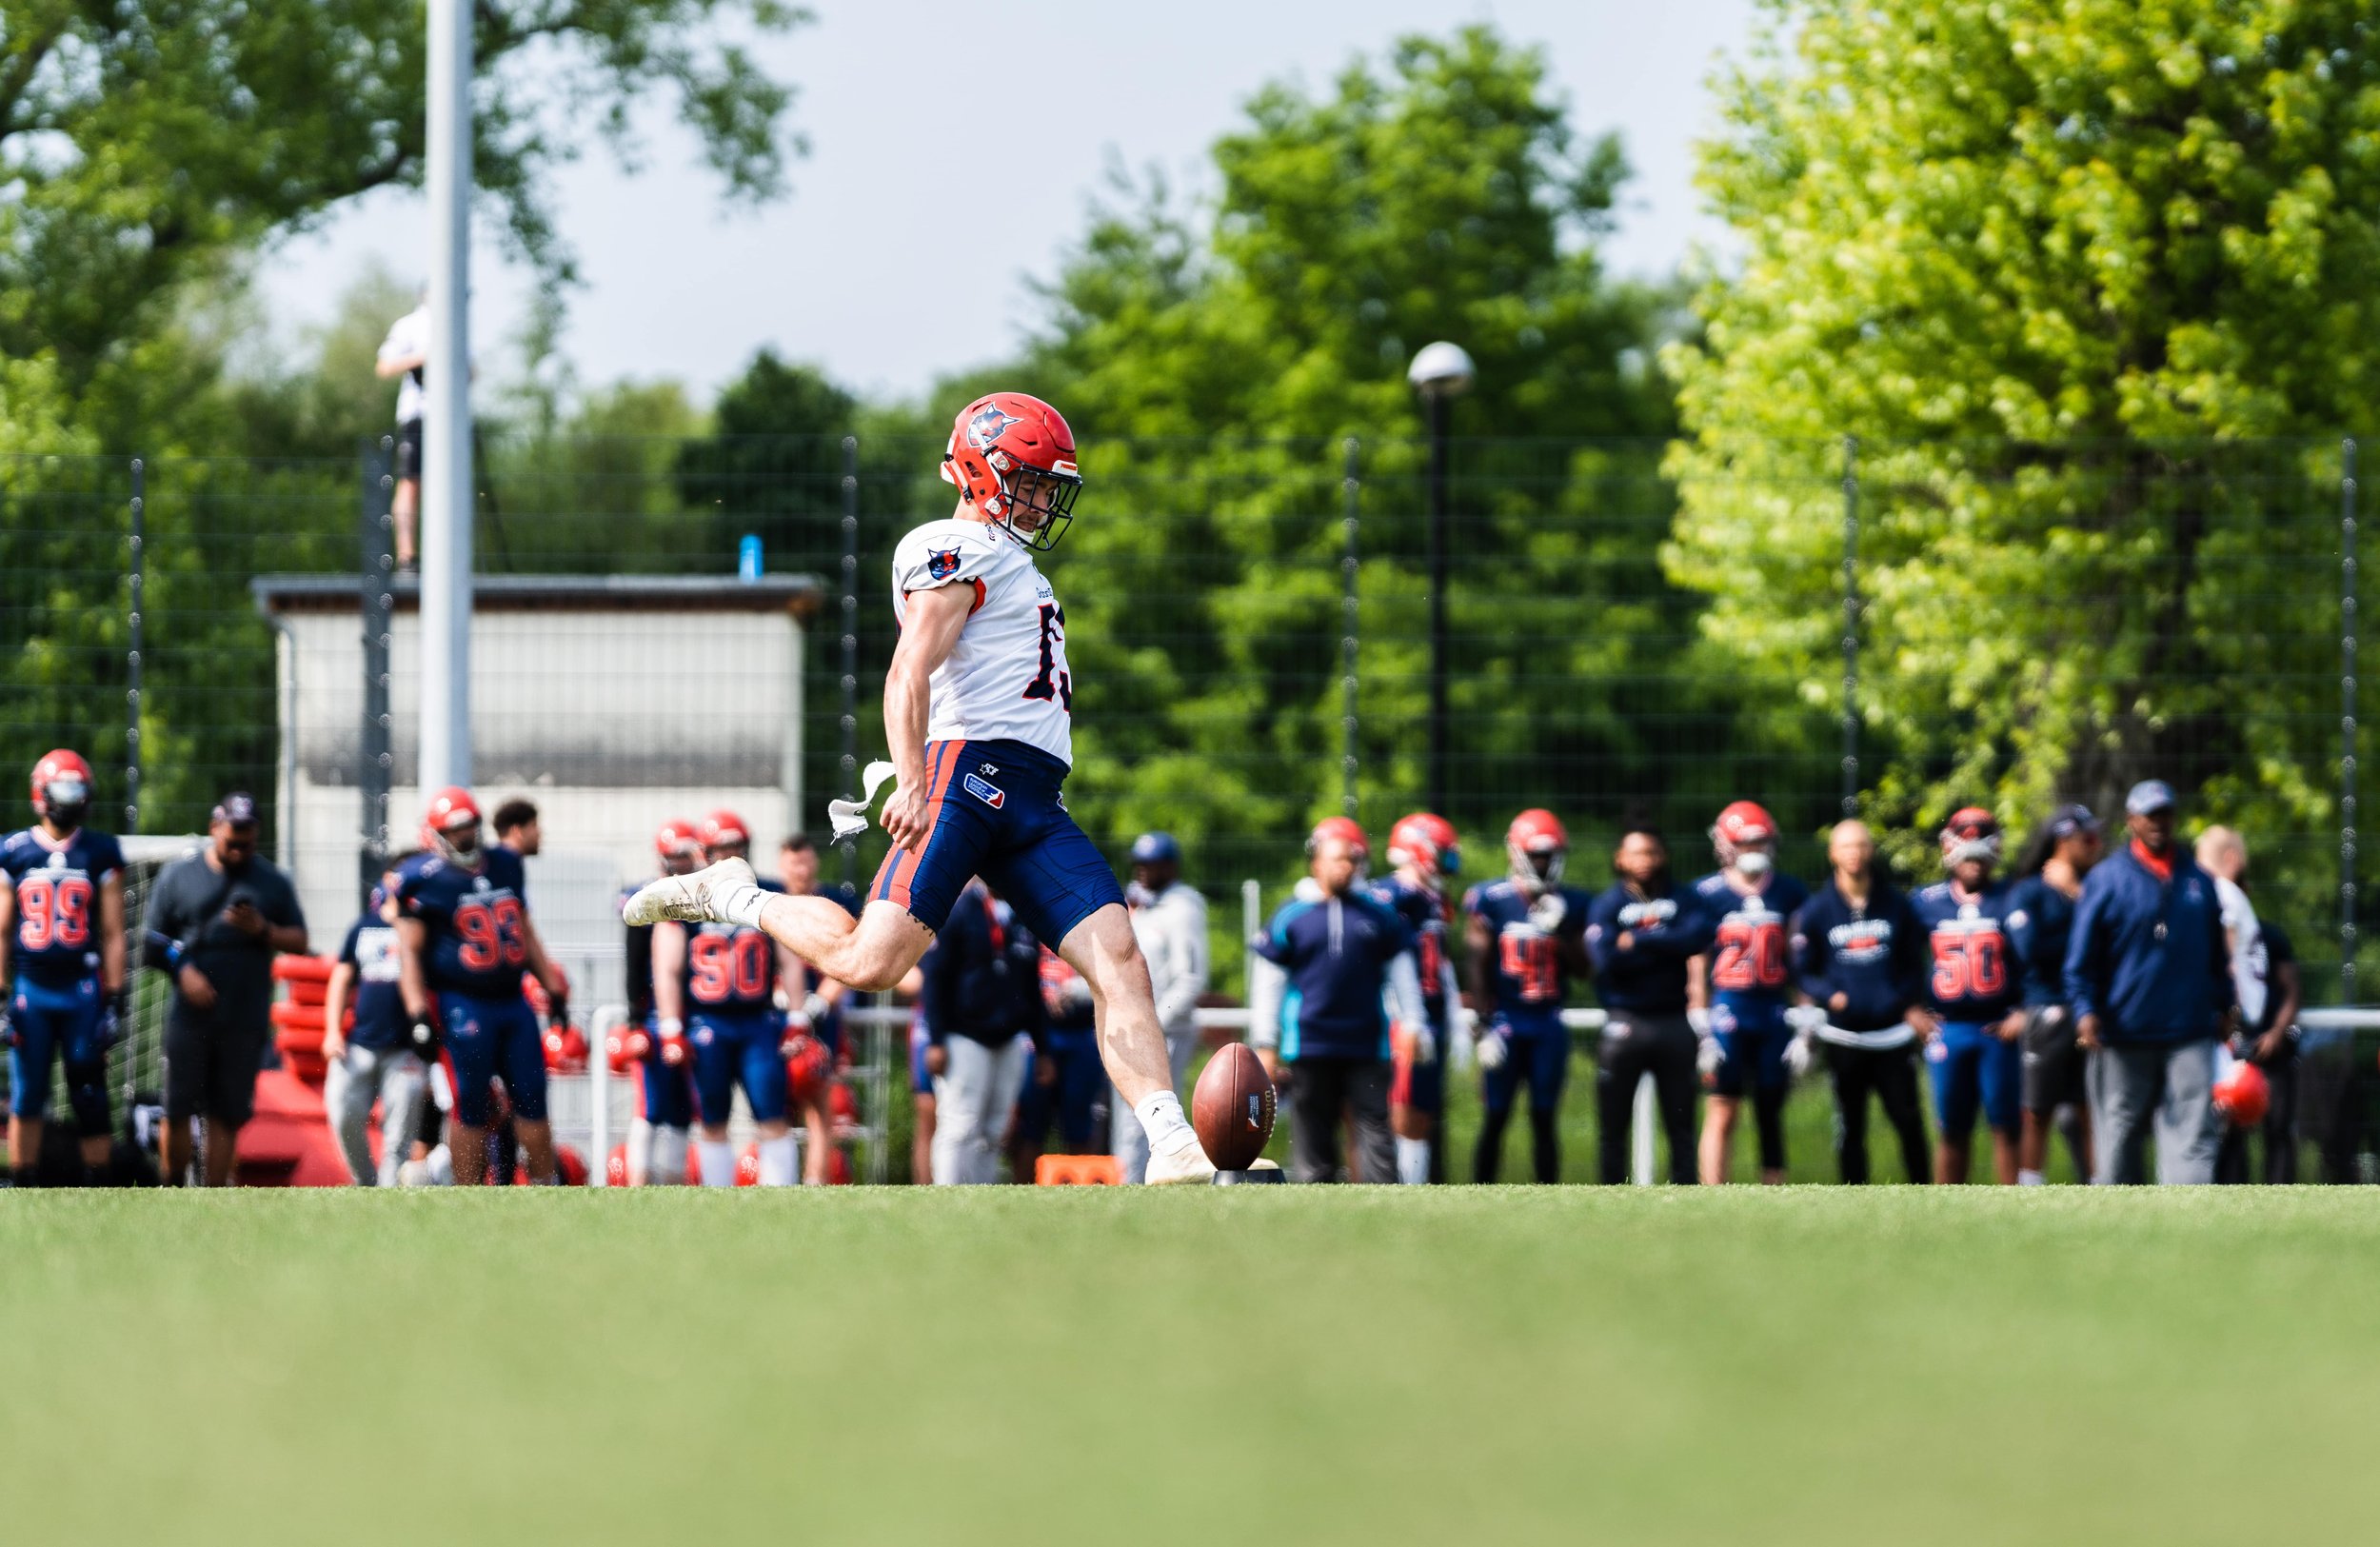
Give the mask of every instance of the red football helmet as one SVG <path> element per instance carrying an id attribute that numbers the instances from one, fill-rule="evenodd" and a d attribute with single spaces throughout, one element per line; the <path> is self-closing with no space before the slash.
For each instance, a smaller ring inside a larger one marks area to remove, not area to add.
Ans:
<path id="1" fill-rule="evenodd" d="M 1506 842 L 1512 878 L 1530 889 L 1549 889 L 1558 885 L 1564 869 L 1568 845 L 1566 831 L 1556 815 L 1542 808 L 1532 808 L 1519 813 L 1508 827 Z"/>
<path id="2" fill-rule="evenodd" d="M 1350 817 L 1338 816 L 1326 818 L 1318 823 L 1310 833 L 1305 848 L 1309 858 L 1317 853 L 1325 841 L 1344 841 L 1357 850 L 1359 860 L 1369 855 L 1369 839 L 1359 823 Z"/>
<path id="3" fill-rule="evenodd" d="M 60 748 L 47 753 L 33 766 L 30 778 L 31 807 L 37 817 L 53 818 L 62 827 L 71 828 L 79 824 L 88 807 L 95 782 L 90 766 L 79 754 L 69 749 Z"/>
<path id="4" fill-rule="evenodd" d="M 436 792 L 428 803 L 421 831 L 422 846 L 434 850 L 450 863 L 465 865 L 473 864 L 479 857 L 482 815 L 470 792 L 459 786 L 448 786 Z"/>
<path id="5" fill-rule="evenodd" d="M 748 1142 L 738 1155 L 735 1176 L 735 1186 L 744 1187 L 757 1185 L 761 1179 L 761 1167 L 757 1142 Z"/>
<path id="6" fill-rule="evenodd" d="M 2257 1065 L 2236 1061 L 2213 1085 L 2213 1104 L 2235 1127 L 2251 1128 L 2262 1122 L 2270 1107 L 2271 1088 L 2269 1079 Z"/>
<path id="7" fill-rule="evenodd" d="M 941 470 L 943 479 L 961 488 L 980 511 L 1023 544 L 1041 552 L 1052 548 L 1070 524 L 1072 508 L 1081 486 L 1074 437 L 1064 419 L 1048 403 L 1022 393 L 997 392 L 973 400 L 958 414 Z M 1021 513 L 1037 518 L 1029 527 L 1019 527 L 1016 518 Z"/>
<path id="8" fill-rule="evenodd" d="M 560 1184 L 566 1186 L 585 1187 L 589 1180 L 588 1162 L 574 1147 L 557 1144 L 554 1151 L 557 1174 Z"/>
<path id="9" fill-rule="evenodd" d="M 1959 810 L 1951 817 L 1940 834 L 1941 848 L 1946 864 L 1954 865 L 1970 860 L 1979 860 L 1988 864 L 1996 865 L 2002 854 L 2002 831 L 1996 817 L 1987 809 L 1970 806 Z"/>
<path id="10" fill-rule="evenodd" d="M 625 1188 L 628 1184 L 626 1146 L 624 1142 L 613 1147 L 605 1161 L 606 1185 L 616 1188 Z"/>
<path id="11" fill-rule="evenodd" d="M 1732 803 L 1722 810 L 1711 830 L 1715 855 L 1721 867 L 1737 866 L 1739 860 L 1750 852 L 1767 853 L 1774 845 L 1778 835 L 1778 827 L 1774 818 L 1757 803 L 1746 800 Z"/>
<path id="12" fill-rule="evenodd" d="M 711 813 L 703 820 L 697 832 L 700 846 L 707 853 L 724 847 L 748 848 L 750 841 L 749 831 L 737 813 L 722 808 Z"/>
<path id="13" fill-rule="evenodd" d="M 656 854 L 667 869 L 680 863 L 700 861 L 701 842 L 696 824 L 681 819 L 670 819 L 663 823 L 656 832 L 654 842 Z"/>
<path id="14" fill-rule="evenodd" d="M 809 1035 L 798 1035 L 790 1041 L 786 1062 L 790 1097 L 798 1104 L 805 1105 L 819 1098 L 832 1073 L 831 1058 L 823 1042 Z"/>
<path id="15" fill-rule="evenodd" d="M 1440 874 L 1459 874 L 1460 858 L 1456 830 L 1445 819 L 1430 812 L 1417 812 L 1400 819 L 1390 831 L 1387 855 L 1392 865 L 1413 864 L 1429 880 Z"/>

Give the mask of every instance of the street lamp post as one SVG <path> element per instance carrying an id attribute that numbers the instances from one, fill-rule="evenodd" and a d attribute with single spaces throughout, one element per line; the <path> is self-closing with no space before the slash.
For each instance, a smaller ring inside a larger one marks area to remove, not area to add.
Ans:
<path id="1" fill-rule="evenodd" d="M 1430 809 L 1442 814 L 1447 808 L 1448 671 L 1446 617 L 1448 580 L 1447 420 L 1450 401 L 1471 387 L 1476 374 L 1471 357 L 1458 345 L 1440 341 L 1423 347 L 1408 368 L 1408 382 L 1423 400 L 1430 438 L 1429 619 L 1430 636 L 1430 684 L 1428 801 Z"/>

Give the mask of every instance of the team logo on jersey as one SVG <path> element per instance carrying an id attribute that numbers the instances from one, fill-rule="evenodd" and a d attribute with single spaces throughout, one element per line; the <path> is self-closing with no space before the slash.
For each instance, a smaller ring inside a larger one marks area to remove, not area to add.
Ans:
<path id="1" fill-rule="evenodd" d="M 968 422 L 965 433 L 970 445 L 981 451 L 986 449 L 999 440 L 1008 426 L 1020 422 L 1016 416 L 1008 415 L 995 407 L 987 407 Z"/>
<path id="2" fill-rule="evenodd" d="M 981 800 L 994 810 L 1004 808 L 1005 792 L 973 774 L 964 775 L 963 785 L 967 792 Z"/>
<path id="3" fill-rule="evenodd" d="M 929 578 L 938 581 L 946 580 L 956 573 L 960 565 L 960 555 L 957 549 L 928 552 L 927 566 Z"/>

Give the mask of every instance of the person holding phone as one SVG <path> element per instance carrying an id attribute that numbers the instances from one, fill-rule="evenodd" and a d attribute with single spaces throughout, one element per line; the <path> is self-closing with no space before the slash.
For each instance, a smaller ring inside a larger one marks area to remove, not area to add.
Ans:
<path id="1" fill-rule="evenodd" d="M 229 1185 L 236 1160 L 237 1136 L 252 1113 L 254 1084 L 269 1031 L 272 957 L 307 949 L 307 929 L 294 889 L 285 872 L 257 855 L 260 826 L 253 797 L 234 791 L 213 808 L 206 845 L 163 869 L 152 887 L 144 927 L 143 963 L 169 977 L 174 993 L 165 1030 L 165 1121 L 159 1165 L 168 1185 L 180 1185 L 191 1162 L 191 1121 L 203 1118 L 205 1184 Z"/>

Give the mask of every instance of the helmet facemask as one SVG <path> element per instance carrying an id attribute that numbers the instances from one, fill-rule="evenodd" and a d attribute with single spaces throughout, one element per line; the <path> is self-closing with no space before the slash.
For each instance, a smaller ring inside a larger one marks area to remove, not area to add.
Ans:
<path id="1" fill-rule="evenodd" d="M 88 812 L 90 794 L 89 784 L 78 776 L 68 774 L 51 780 L 44 787 L 41 813 L 47 822 L 62 834 L 79 828 Z"/>
<path id="2" fill-rule="evenodd" d="M 1078 472 L 1057 471 L 1019 463 L 1005 452 L 995 449 L 985 457 L 999 478 L 1002 493 L 985 502 L 985 513 L 1021 544 L 1042 553 L 1053 548 L 1072 523 L 1072 509 L 1083 484 Z M 1033 518 L 1031 526 L 1020 526 L 1020 515 Z"/>
<path id="3" fill-rule="evenodd" d="M 464 869 L 476 868 L 483 856 L 481 823 L 475 818 L 469 822 L 446 828 L 433 828 L 429 835 L 434 848 L 446 863 Z"/>

